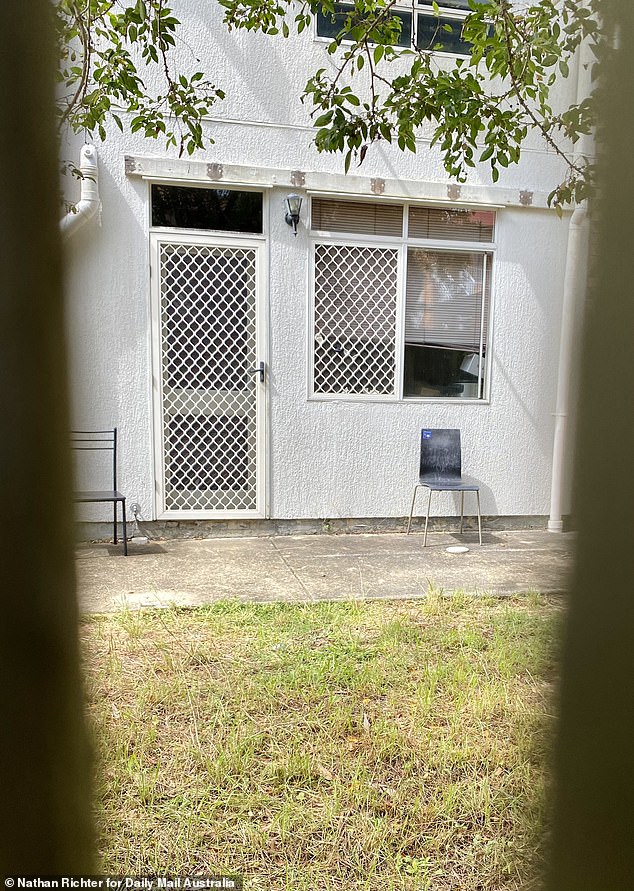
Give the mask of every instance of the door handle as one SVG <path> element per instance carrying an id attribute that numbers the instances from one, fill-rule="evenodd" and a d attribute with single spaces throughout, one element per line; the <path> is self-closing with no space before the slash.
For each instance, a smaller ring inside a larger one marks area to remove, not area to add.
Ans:
<path id="1" fill-rule="evenodd" d="M 265 365 L 264 361 L 260 361 L 257 367 L 250 369 L 251 373 L 259 373 L 260 383 L 264 383 L 265 377 Z"/>

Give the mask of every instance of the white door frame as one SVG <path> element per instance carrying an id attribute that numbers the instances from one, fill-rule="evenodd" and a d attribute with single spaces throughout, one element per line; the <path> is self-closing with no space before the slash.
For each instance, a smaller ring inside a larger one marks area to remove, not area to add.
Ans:
<path id="1" fill-rule="evenodd" d="M 268 357 L 268 312 L 266 239 L 236 234 L 206 233 L 162 229 L 150 232 L 151 317 L 152 383 L 152 400 L 154 467 L 154 494 L 153 515 L 155 519 L 218 519 L 263 518 L 268 515 L 268 464 L 267 431 L 269 366 Z M 255 297 L 256 319 L 255 331 L 256 365 L 264 361 L 264 383 L 260 383 L 258 375 L 254 373 L 256 400 L 256 503 L 255 509 L 216 510 L 194 509 L 165 509 L 164 421 L 163 414 L 162 359 L 163 344 L 161 338 L 159 245 L 169 243 L 213 247 L 254 248 L 256 268 Z"/>

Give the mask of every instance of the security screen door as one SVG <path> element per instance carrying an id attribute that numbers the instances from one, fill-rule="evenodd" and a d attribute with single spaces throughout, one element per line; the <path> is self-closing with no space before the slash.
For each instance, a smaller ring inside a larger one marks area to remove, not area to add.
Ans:
<path id="1" fill-rule="evenodd" d="M 262 242 L 236 237 L 185 236 L 152 235 L 153 320 L 156 512 L 157 517 L 189 518 L 264 516 L 264 409 L 265 387 L 261 286 Z"/>

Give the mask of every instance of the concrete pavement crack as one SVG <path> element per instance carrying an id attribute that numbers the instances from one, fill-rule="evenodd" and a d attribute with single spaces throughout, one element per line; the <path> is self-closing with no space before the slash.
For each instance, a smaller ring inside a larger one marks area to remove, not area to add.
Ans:
<path id="1" fill-rule="evenodd" d="M 276 542 L 272 539 L 271 543 L 274 549 L 288 570 L 292 575 L 303 590 L 310 600 L 315 600 L 317 599 L 313 593 L 311 593 L 294 569 L 289 563 L 284 555 L 277 546 Z"/>

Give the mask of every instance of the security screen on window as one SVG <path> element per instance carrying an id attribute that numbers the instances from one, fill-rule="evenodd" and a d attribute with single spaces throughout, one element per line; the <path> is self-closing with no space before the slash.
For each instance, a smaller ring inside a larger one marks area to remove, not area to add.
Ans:
<path id="1" fill-rule="evenodd" d="M 316 396 L 399 398 L 485 399 L 495 213 L 486 209 L 448 208 L 315 198 L 312 203 L 312 228 L 315 233 L 313 284 L 312 394 Z"/>

